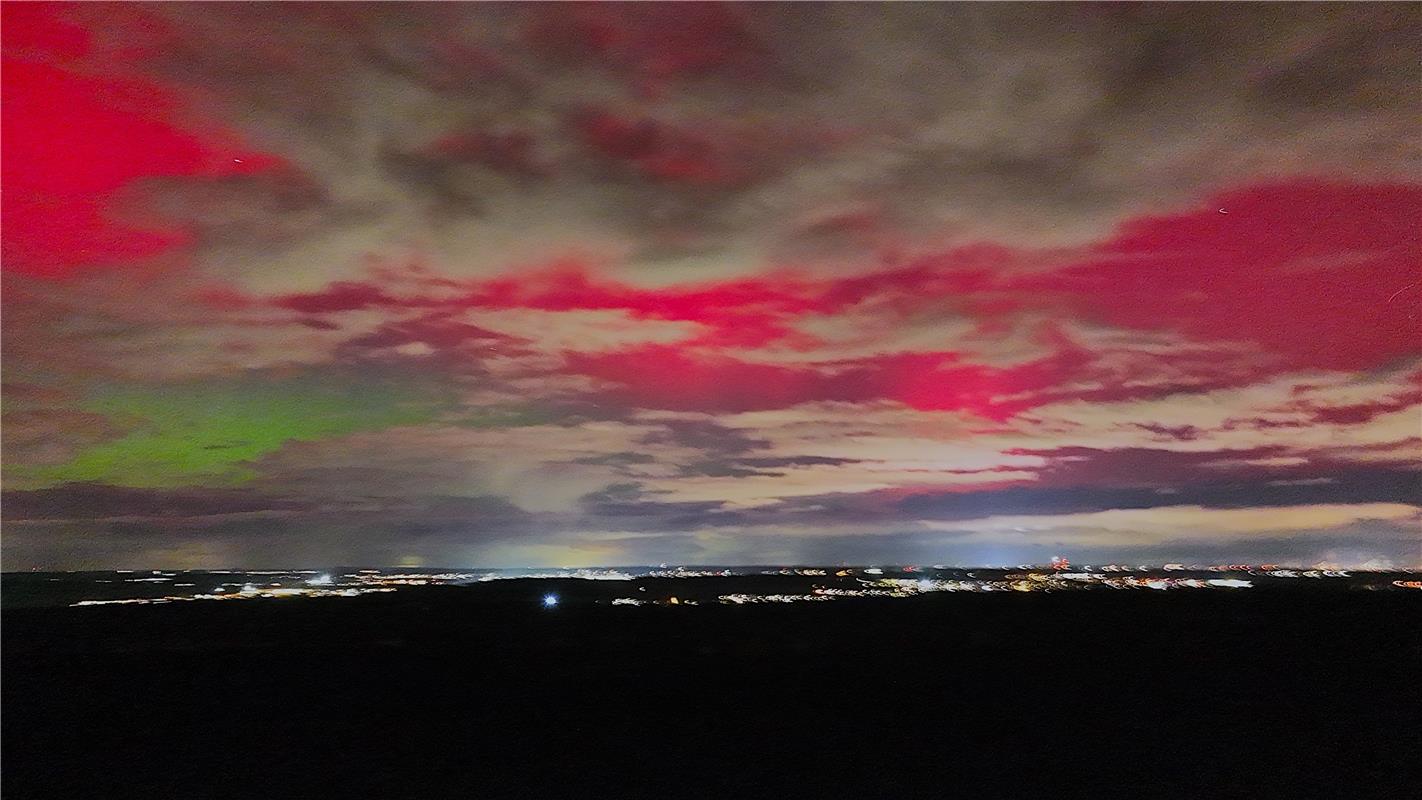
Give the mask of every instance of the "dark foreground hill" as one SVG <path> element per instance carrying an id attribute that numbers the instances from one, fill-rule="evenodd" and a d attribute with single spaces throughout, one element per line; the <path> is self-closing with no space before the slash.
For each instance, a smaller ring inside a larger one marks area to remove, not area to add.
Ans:
<path id="1" fill-rule="evenodd" d="M 1422 597 L 1420 592 L 1100 592 L 929 596 L 776 606 L 616 607 L 566 602 L 547 610 L 531 600 L 544 586 L 510 581 L 496 589 L 438 587 L 360 598 L 6 611 L 3 615 L 3 797 L 371 797 L 970 797 L 1083 796 L 1408 797 L 1422 784 Z"/>

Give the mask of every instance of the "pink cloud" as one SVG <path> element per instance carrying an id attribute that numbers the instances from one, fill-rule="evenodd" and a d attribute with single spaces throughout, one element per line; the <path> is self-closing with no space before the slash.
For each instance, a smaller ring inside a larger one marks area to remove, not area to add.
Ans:
<path id="1" fill-rule="evenodd" d="M 3 181 L 5 192 L 3 251 L 6 270 L 58 279 L 80 268 L 143 261 L 193 244 L 194 236 L 186 227 L 155 218 L 142 221 L 120 218 L 121 191 L 148 177 L 207 179 L 282 168 L 282 161 L 244 146 L 235 134 L 218 125 L 194 124 L 177 89 L 123 73 L 110 64 L 110 71 L 89 74 L 70 63 L 89 52 L 88 34 L 59 20 L 51 5 L 6 10 L 3 87 L 6 109 L 3 122 Z"/>

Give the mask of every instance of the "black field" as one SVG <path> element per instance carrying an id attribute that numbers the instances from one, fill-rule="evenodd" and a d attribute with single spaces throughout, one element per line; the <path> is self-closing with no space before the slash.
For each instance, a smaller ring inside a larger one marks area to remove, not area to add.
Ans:
<path id="1" fill-rule="evenodd" d="M 1422 776 L 1422 592 L 1266 589 L 1244 591 L 945 594 L 788 605 L 611 607 L 582 599 L 590 582 L 544 580 L 415 589 L 359 598 L 9 610 L 3 613 L 4 798 L 255 798 L 860 797 L 1196 796 L 1201 797 L 1417 797 Z M 549 590 L 564 598 L 553 610 L 537 602 Z"/>

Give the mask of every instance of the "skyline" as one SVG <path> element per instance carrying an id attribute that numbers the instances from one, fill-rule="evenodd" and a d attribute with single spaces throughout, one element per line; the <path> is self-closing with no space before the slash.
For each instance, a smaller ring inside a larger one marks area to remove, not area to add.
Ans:
<path id="1" fill-rule="evenodd" d="M 5 570 L 330 565 L 520 567 L 656 564 L 883 564 L 1196 563 L 1422 568 L 1422 182 L 1415 120 L 1422 109 L 1422 9 L 1405 5 L 402 5 L 3 4 L 3 557 Z"/>

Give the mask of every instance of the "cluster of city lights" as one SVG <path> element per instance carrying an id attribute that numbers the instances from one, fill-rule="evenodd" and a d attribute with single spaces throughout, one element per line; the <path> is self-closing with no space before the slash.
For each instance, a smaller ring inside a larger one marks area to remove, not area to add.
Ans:
<path id="1" fill-rule="evenodd" d="M 582 568 L 578 569 L 500 573 L 475 573 L 469 577 L 480 582 L 515 579 L 561 579 L 633 581 L 637 576 L 625 571 L 613 569 Z M 668 577 L 682 577 L 675 574 Z"/>
<path id="2" fill-rule="evenodd" d="M 140 598 L 105 600 L 84 600 L 71 604 L 74 607 L 134 604 L 160 604 L 176 602 L 219 600 L 237 600 L 289 598 L 296 597 L 355 597 L 375 593 L 395 592 L 396 588 L 345 588 L 336 590 L 295 588 L 250 587 L 234 592 L 208 593 L 189 595 L 177 595 L 154 598 Z"/>
<path id="3" fill-rule="evenodd" d="M 308 598 L 334 597 L 349 598 L 378 593 L 394 592 L 400 587 L 463 583 L 478 579 L 484 573 L 388 573 L 378 570 L 363 570 L 338 576 L 312 570 L 232 572 L 225 569 L 200 573 L 205 576 L 240 574 L 245 577 L 276 577 L 284 580 L 262 583 L 254 581 L 223 582 L 210 589 L 189 594 L 173 594 L 156 597 L 109 599 L 86 599 L 70 604 L 76 607 L 139 604 L 158 604 L 195 601 Z M 153 571 L 153 577 L 118 579 L 123 582 L 138 583 L 171 582 L 178 574 Z M 198 587 L 197 583 L 172 583 L 175 588 Z M 98 579 L 94 583 L 114 583 L 114 580 Z M 132 574 L 131 570 L 119 574 Z"/>
<path id="4" fill-rule="evenodd" d="M 920 579 L 916 580 L 894 579 L 880 580 L 878 584 L 895 586 L 908 593 L 943 591 L 1016 591 L 1023 592 L 1079 589 L 1086 585 L 1098 585 L 1116 589 L 1150 589 L 1155 590 L 1225 588 L 1251 588 L 1253 581 L 1238 579 L 1165 578 L 1150 576 L 1134 576 L 1110 577 L 1096 573 L 1059 573 L 1033 573 L 1008 575 L 997 581 L 981 580 L 965 581 Z"/>
<path id="5" fill-rule="evenodd" d="M 1252 581 L 1237 579 L 1179 579 L 1129 576 L 1117 578 L 1091 573 L 1031 573 L 1023 575 L 1007 575 L 1001 580 L 944 580 L 923 578 L 915 579 L 887 578 L 868 584 L 871 588 L 860 590 L 817 589 L 816 592 L 846 597 L 879 596 L 904 597 L 933 592 L 996 592 L 1007 591 L 1026 592 L 1080 589 L 1087 585 L 1098 585 L 1116 589 L 1150 589 L 1154 590 L 1222 588 L 1231 589 L 1253 587 Z"/>
<path id="6" fill-rule="evenodd" d="M 729 569 L 713 570 L 691 569 L 679 566 L 671 569 L 661 569 L 646 573 L 645 577 L 656 578 L 694 578 L 717 577 L 731 577 L 738 574 Z"/>
<path id="7" fill-rule="evenodd" d="M 671 596 L 664 598 L 657 598 L 643 599 L 627 597 L 611 599 L 611 605 L 618 606 L 639 606 L 658 605 L 681 606 L 694 606 L 699 605 L 699 601 L 675 596 Z"/>
<path id="8" fill-rule="evenodd" d="M 740 605 L 750 603 L 783 603 L 827 601 L 835 598 L 817 592 L 813 594 L 781 594 L 755 595 L 741 593 L 724 595 L 717 597 L 720 602 Z"/>
<path id="9" fill-rule="evenodd" d="M 837 599 L 878 597 L 903 598 L 936 592 L 1031 592 L 1082 589 L 1089 585 L 1096 585 L 1117 589 L 1238 589 L 1251 588 L 1254 582 L 1241 579 L 1211 579 L 1142 577 L 1132 576 L 1116 577 L 1087 573 L 1031 573 L 1023 575 L 1009 575 L 1000 580 L 948 580 L 925 578 L 884 578 L 872 581 L 857 579 L 861 588 L 822 587 L 817 585 L 810 593 L 786 593 L 754 594 L 741 592 L 717 596 L 719 603 L 732 605 L 819 602 Z M 686 605 L 692 602 L 673 597 L 666 600 L 627 598 L 612 599 L 612 605 Z"/>
<path id="10" fill-rule="evenodd" d="M 777 604 L 856 598 L 902 598 L 940 592 L 1044 592 L 1095 589 L 1122 590 L 1233 590 L 1255 588 L 1261 581 L 1343 579 L 1359 577 L 1347 570 L 1240 565 L 1188 566 L 1172 563 L 1155 568 L 1110 564 L 1097 567 L 1072 565 L 1064 558 L 1054 558 L 1050 566 L 966 571 L 944 566 L 854 567 L 789 567 L 738 569 L 714 567 L 600 568 L 538 570 L 429 571 L 362 569 L 340 574 L 308 570 L 121 571 L 89 580 L 96 584 L 134 584 L 134 594 L 144 585 L 156 596 L 83 599 L 70 605 L 79 606 L 173 603 L 186 601 L 340 597 L 347 598 L 410 587 L 475 584 L 508 579 L 570 579 L 592 581 L 632 581 L 642 579 L 711 579 L 753 576 L 811 578 L 799 592 L 784 588 L 762 594 L 740 591 L 716 595 L 716 601 L 726 605 Z M 659 593 L 650 596 L 614 598 L 610 604 L 621 606 L 668 605 L 696 605 L 698 601 Z M 1355 587 L 1370 590 L 1422 589 L 1421 581 L 1391 574 L 1383 580 L 1361 582 Z M 561 605 L 557 594 L 535 595 L 548 610 Z M 1210 573 L 1233 573 L 1212 578 Z M 936 575 L 951 570 L 952 577 Z"/>

